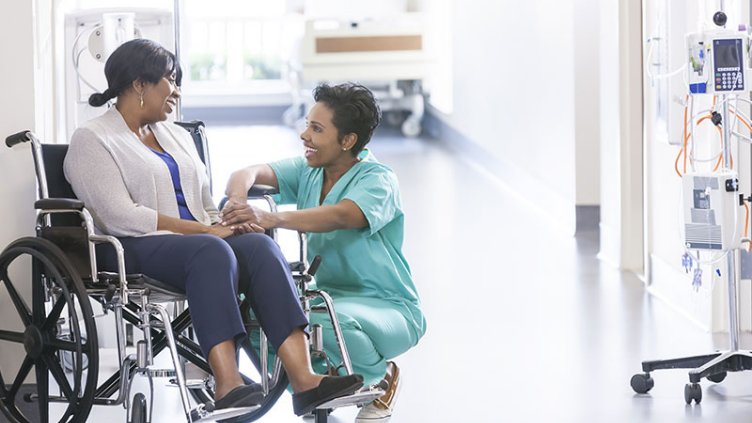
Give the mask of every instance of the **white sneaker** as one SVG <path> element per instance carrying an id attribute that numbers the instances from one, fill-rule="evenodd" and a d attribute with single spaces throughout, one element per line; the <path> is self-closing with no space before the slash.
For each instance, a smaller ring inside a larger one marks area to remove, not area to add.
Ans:
<path id="1" fill-rule="evenodd" d="M 396 401 L 401 388 L 400 371 L 394 362 L 388 362 L 391 369 L 391 381 L 387 375 L 389 386 L 383 396 L 362 407 L 355 419 L 355 423 L 385 423 L 389 421 L 392 415 Z"/>

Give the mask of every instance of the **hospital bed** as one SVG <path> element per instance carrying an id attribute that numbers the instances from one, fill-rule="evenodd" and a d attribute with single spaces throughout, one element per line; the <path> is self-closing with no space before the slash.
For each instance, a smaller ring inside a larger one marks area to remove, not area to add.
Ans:
<path id="1" fill-rule="evenodd" d="M 285 123 L 291 125 L 301 118 L 311 104 L 310 94 L 312 86 L 324 81 L 335 83 L 345 81 L 357 82 L 372 88 L 389 122 L 400 124 L 404 136 L 415 136 L 420 133 L 424 107 L 423 81 L 428 77 L 432 60 L 429 52 L 426 34 L 427 26 L 421 13 L 402 13 L 368 20 L 309 19 L 305 23 L 305 29 L 296 54 L 290 59 L 288 72 L 293 94 L 293 103 L 283 116 Z M 407 116 L 401 120 L 401 112 L 407 112 Z"/>

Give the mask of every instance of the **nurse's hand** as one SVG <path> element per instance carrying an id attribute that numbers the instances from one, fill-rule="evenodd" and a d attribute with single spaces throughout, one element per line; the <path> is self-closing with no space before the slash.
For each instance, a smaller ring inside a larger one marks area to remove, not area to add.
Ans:
<path id="1" fill-rule="evenodd" d="M 219 216 L 222 217 L 225 212 L 231 209 L 236 206 L 248 206 L 248 199 L 240 197 L 228 197 L 228 198 L 223 208 L 220 212 Z"/>
<path id="2" fill-rule="evenodd" d="M 245 223 L 254 224 L 263 228 L 271 228 L 269 218 L 271 214 L 263 210 L 245 203 L 242 204 L 234 203 L 225 206 L 220 216 L 222 220 L 221 224 L 227 226 L 233 226 Z"/>

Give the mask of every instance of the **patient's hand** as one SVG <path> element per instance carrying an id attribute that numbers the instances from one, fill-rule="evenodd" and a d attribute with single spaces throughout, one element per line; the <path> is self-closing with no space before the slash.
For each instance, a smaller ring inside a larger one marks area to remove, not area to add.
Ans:
<path id="1" fill-rule="evenodd" d="M 241 223 L 243 224 L 238 224 L 230 226 L 234 233 L 234 234 L 257 233 L 264 233 L 265 229 L 261 227 L 256 224 L 246 223 Z"/>
<path id="2" fill-rule="evenodd" d="M 230 228 L 222 225 L 216 224 L 209 227 L 209 234 L 217 236 L 221 238 L 226 238 L 234 234 L 234 231 Z"/>

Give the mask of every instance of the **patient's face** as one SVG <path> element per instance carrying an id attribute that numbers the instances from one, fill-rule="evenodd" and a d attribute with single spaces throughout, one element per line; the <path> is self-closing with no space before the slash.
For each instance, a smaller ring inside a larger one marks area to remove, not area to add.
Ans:
<path id="1" fill-rule="evenodd" d="M 314 167 L 324 167 L 335 164 L 349 153 L 342 150 L 342 146 L 338 139 L 338 130 L 332 122 L 333 117 L 333 113 L 331 109 L 323 103 L 316 103 L 311 109 L 306 119 L 307 123 L 306 128 L 300 135 L 304 145 L 304 154 L 309 166 Z"/>
<path id="2" fill-rule="evenodd" d="M 149 84 L 144 94 L 144 109 L 150 121 L 162 121 L 166 120 L 168 115 L 175 109 L 180 93 L 179 89 L 175 83 L 175 73 L 163 76 L 156 84 Z"/>

